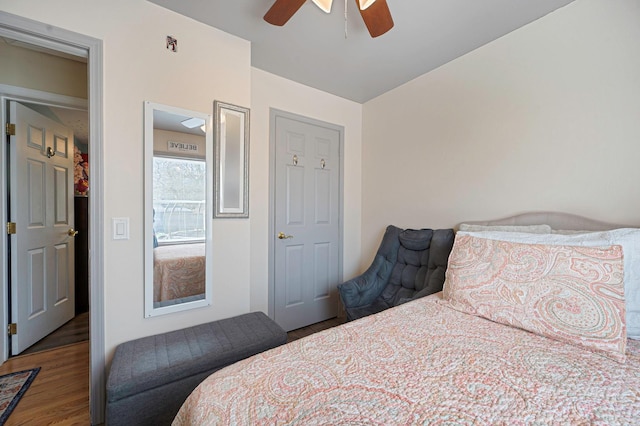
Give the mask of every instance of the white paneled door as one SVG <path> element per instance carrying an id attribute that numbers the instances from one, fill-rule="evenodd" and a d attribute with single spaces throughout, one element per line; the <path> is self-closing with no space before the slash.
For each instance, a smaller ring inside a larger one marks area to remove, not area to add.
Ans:
<path id="1" fill-rule="evenodd" d="M 298 119 L 275 115 L 275 206 L 274 293 L 274 320 L 287 331 L 299 328 L 337 316 L 338 310 L 337 284 L 339 283 L 341 246 L 340 235 L 340 133 L 336 128 L 328 127 Z"/>
<path id="2" fill-rule="evenodd" d="M 73 175 L 73 135 L 70 129 L 16 102 L 9 102 L 10 122 L 15 124 L 15 135 L 10 136 L 10 222 L 16 223 L 16 231 L 11 237 L 11 321 L 17 325 L 17 333 L 11 337 L 12 352 L 15 356 L 74 317 L 74 286 Z"/>

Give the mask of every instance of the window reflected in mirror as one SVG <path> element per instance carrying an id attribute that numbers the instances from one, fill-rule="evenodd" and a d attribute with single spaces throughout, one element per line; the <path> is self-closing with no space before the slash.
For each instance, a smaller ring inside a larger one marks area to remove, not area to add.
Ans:
<path id="1" fill-rule="evenodd" d="M 157 104 L 145 103 L 145 161 L 146 167 L 145 200 L 146 230 L 149 237 L 145 239 L 145 316 L 152 316 L 210 304 L 211 294 L 207 270 L 207 259 L 209 235 L 207 212 L 211 212 L 212 199 L 209 181 L 212 152 L 211 117 L 205 114 L 180 109 Z"/>
<path id="2" fill-rule="evenodd" d="M 187 298 L 195 300 L 204 298 L 205 278 L 205 229 L 206 225 L 205 190 L 206 168 L 204 160 L 199 160 L 184 158 L 173 158 L 154 154 L 153 165 L 153 226 L 154 248 L 154 307 L 164 306 L 169 301 Z"/>
<path id="3" fill-rule="evenodd" d="M 205 221 L 205 192 L 206 166 L 204 160 L 197 160 L 181 158 L 173 158 L 154 155 L 153 164 L 153 202 L 155 246 L 163 245 L 190 243 L 204 243 L 206 222 Z"/>

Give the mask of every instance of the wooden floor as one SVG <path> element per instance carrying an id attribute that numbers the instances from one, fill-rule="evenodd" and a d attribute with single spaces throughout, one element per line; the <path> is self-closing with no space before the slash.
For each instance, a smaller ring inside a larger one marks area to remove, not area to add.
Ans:
<path id="1" fill-rule="evenodd" d="M 52 333 L 25 350 L 19 355 L 25 355 L 51 349 L 70 344 L 89 340 L 89 312 L 85 312 L 77 315 L 71 320 L 61 327 Z"/>
<path id="2" fill-rule="evenodd" d="M 0 375 L 41 366 L 41 370 L 8 419 L 5 425 L 81 425 L 85 426 L 90 424 L 89 405 L 89 342 L 85 341 L 37 353 L 18 356 L 10 359 L 0 367 Z"/>
<path id="3" fill-rule="evenodd" d="M 344 323 L 344 318 L 338 318 L 340 317 L 331 319 L 302 328 L 288 332 L 288 338 L 287 343 L 307 336 L 314 333 L 337 326 Z"/>
<path id="4" fill-rule="evenodd" d="M 86 341 L 31 354 L 17 356 L 9 360 L 0 367 L 0 375 L 37 367 L 42 367 L 40 372 L 13 412 L 8 419 L 5 425 L 81 425 L 85 426 L 90 424 L 89 403 L 89 342 Z M 335 318 L 320 323 L 311 325 L 288 333 L 288 341 L 296 340 L 317 332 L 342 324 L 345 320 L 341 318 Z"/>

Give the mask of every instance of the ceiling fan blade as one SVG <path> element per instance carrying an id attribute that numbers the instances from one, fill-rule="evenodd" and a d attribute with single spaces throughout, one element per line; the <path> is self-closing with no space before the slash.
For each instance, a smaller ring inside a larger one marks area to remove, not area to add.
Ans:
<path id="1" fill-rule="evenodd" d="M 272 6 L 264 16 L 264 20 L 272 25 L 283 26 L 298 10 L 302 6 L 306 0 L 276 0 Z"/>
<path id="2" fill-rule="evenodd" d="M 359 4 L 359 0 L 355 0 L 361 15 L 372 38 L 374 38 L 384 34 L 392 28 L 393 28 L 394 24 L 390 11 L 387 4 L 386 0 L 377 0 L 367 8 L 364 10 L 360 10 Z"/>

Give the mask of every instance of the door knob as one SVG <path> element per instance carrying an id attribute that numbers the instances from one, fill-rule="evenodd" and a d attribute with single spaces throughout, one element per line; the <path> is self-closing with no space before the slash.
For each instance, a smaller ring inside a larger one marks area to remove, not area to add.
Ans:
<path id="1" fill-rule="evenodd" d="M 78 231 L 77 231 L 72 228 L 70 228 L 67 233 L 69 237 L 75 237 L 78 233 Z"/>
<path id="2" fill-rule="evenodd" d="M 277 237 L 279 238 L 277 239 L 291 239 L 294 237 L 291 235 L 286 235 L 285 233 L 281 232 L 279 232 Z"/>

